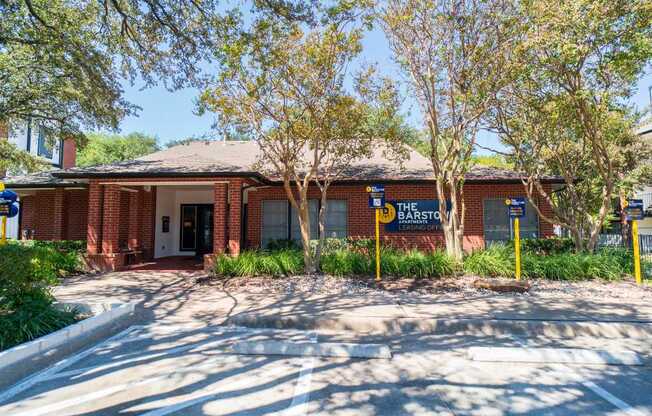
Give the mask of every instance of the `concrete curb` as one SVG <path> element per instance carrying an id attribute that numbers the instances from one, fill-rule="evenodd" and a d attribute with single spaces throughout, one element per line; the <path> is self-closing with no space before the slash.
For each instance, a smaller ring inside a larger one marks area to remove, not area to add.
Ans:
<path id="1" fill-rule="evenodd" d="M 551 338 L 570 338 L 584 336 L 603 338 L 617 338 L 650 339 L 652 335 L 652 323 L 566 321 L 509 320 L 472 318 L 468 319 L 410 318 L 399 318 L 336 316 L 305 317 L 246 314 L 238 314 L 227 319 L 225 324 L 259 328 L 350 331 L 359 333 L 383 335 L 400 335 L 412 333 L 469 335 L 476 336 L 506 336 L 510 335 L 535 336 L 543 336 Z"/>
<path id="2" fill-rule="evenodd" d="M 619 365 L 640 366 L 645 365 L 638 354 L 632 351 L 616 351 L 558 348 L 496 347 L 471 347 L 468 351 L 468 358 L 475 361 L 494 362 L 506 362 L 513 363 L 517 362 L 528 363 L 541 363 L 545 364 L 554 363 L 584 365 Z"/>
<path id="3" fill-rule="evenodd" d="M 90 313 L 94 315 L 77 323 L 47 335 L 4 351 L 0 352 L 0 372 L 22 361 L 38 355 L 43 355 L 60 346 L 74 341 L 79 338 L 90 336 L 106 326 L 131 315 L 134 311 L 135 303 L 117 304 L 97 304 L 75 303 L 56 303 L 55 308 L 77 307 L 82 313 Z"/>
<path id="4" fill-rule="evenodd" d="M 338 357 L 357 358 L 388 359 L 392 357 L 391 351 L 387 345 L 381 344 L 326 343 L 288 342 L 286 341 L 247 341 L 243 342 L 239 342 L 233 345 L 233 351 L 239 354 L 252 355 L 272 355 L 295 356 Z"/>

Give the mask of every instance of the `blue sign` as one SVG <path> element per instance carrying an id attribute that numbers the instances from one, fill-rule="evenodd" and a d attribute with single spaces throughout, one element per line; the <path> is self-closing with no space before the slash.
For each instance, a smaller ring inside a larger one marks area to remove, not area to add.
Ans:
<path id="1" fill-rule="evenodd" d="M 509 218 L 520 218 L 525 217 L 526 213 L 526 199 L 522 197 L 506 199 L 506 203 L 508 207 Z"/>
<path id="2" fill-rule="evenodd" d="M 17 195 L 15 192 L 8 190 L 4 190 L 0 192 L 0 217 L 5 216 L 10 218 L 14 217 L 18 215 L 19 209 L 17 204 L 15 203 L 17 199 Z"/>
<path id="3" fill-rule="evenodd" d="M 384 185 L 376 184 L 367 187 L 366 189 L 369 195 L 369 208 L 379 209 L 385 207 L 385 190 Z"/>
<path id="4" fill-rule="evenodd" d="M 625 209 L 625 213 L 627 221 L 638 220 L 643 220 L 645 215 L 644 208 L 643 199 L 627 199 L 627 205 Z"/>
<path id="5" fill-rule="evenodd" d="M 385 228 L 386 232 L 423 232 L 441 230 L 441 216 L 438 200 L 400 200 L 398 201 L 388 201 L 388 216 Z M 448 200 L 447 205 L 447 211 L 450 211 L 450 203 Z"/>
<path id="6" fill-rule="evenodd" d="M 4 190 L 0 192 L 0 204 L 5 203 L 11 203 L 16 202 L 17 198 L 18 197 L 16 193 L 10 190 Z"/>

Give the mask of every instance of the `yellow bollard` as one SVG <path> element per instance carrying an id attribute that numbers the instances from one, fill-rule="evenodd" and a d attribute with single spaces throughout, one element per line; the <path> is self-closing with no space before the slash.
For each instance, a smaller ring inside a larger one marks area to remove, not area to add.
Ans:
<path id="1" fill-rule="evenodd" d="M 521 231 L 520 222 L 517 216 L 514 220 L 514 253 L 516 256 L 516 280 L 521 280 Z"/>
<path id="2" fill-rule="evenodd" d="M 634 274 L 637 285 L 642 285 L 641 267 L 640 254 L 639 240 L 638 231 L 638 220 L 632 220 L 632 238 L 634 261 Z"/>
<path id="3" fill-rule="evenodd" d="M 380 237 L 379 214 L 379 210 L 378 207 L 375 211 L 375 222 L 376 244 L 376 281 L 381 281 L 380 272 Z"/>

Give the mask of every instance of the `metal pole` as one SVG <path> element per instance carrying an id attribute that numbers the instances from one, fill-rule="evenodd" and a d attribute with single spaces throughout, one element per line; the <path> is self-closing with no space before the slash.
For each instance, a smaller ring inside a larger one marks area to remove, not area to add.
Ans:
<path id="1" fill-rule="evenodd" d="M 634 262 L 634 274 L 637 285 L 642 285 L 641 269 L 640 254 L 639 242 L 638 229 L 638 220 L 632 220 L 632 231 Z"/>
<path id="2" fill-rule="evenodd" d="M 380 237 L 379 214 L 379 209 L 375 209 L 375 222 L 376 244 L 376 281 L 381 281 L 380 272 Z"/>
<path id="3" fill-rule="evenodd" d="M 514 229 L 515 237 L 514 235 L 515 250 L 516 268 L 515 272 L 516 280 L 521 280 L 521 258 L 520 235 L 520 222 L 517 216 L 514 220 Z"/>

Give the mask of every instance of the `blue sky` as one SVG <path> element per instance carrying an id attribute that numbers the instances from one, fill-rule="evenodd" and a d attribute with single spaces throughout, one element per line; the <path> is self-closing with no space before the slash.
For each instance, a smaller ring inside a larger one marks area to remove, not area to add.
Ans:
<path id="1" fill-rule="evenodd" d="M 212 120 L 210 115 L 199 117 L 193 114 L 195 105 L 194 101 L 198 95 L 198 91 L 194 89 L 187 89 L 171 92 L 160 86 L 142 90 L 140 85 L 124 85 L 127 100 L 143 108 L 138 115 L 126 118 L 122 121 L 120 128 L 122 133 L 141 132 L 156 136 L 161 144 L 174 140 L 200 136 L 212 136 L 211 126 Z M 364 40 L 364 52 L 359 62 L 370 63 L 377 63 L 379 68 L 387 75 L 400 79 L 400 74 L 392 59 L 383 34 L 378 29 L 368 33 Z M 640 80 L 637 91 L 633 99 L 633 104 L 642 109 L 650 104 L 648 88 L 652 86 L 652 69 L 648 69 L 647 74 Z M 406 97 L 405 111 L 410 113 L 409 122 L 419 126 L 420 118 L 417 107 L 410 98 Z M 480 137 L 479 141 L 482 145 L 494 148 L 499 148 L 497 140 L 493 137 L 486 135 Z M 478 153 L 487 153 L 485 150 Z"/>

